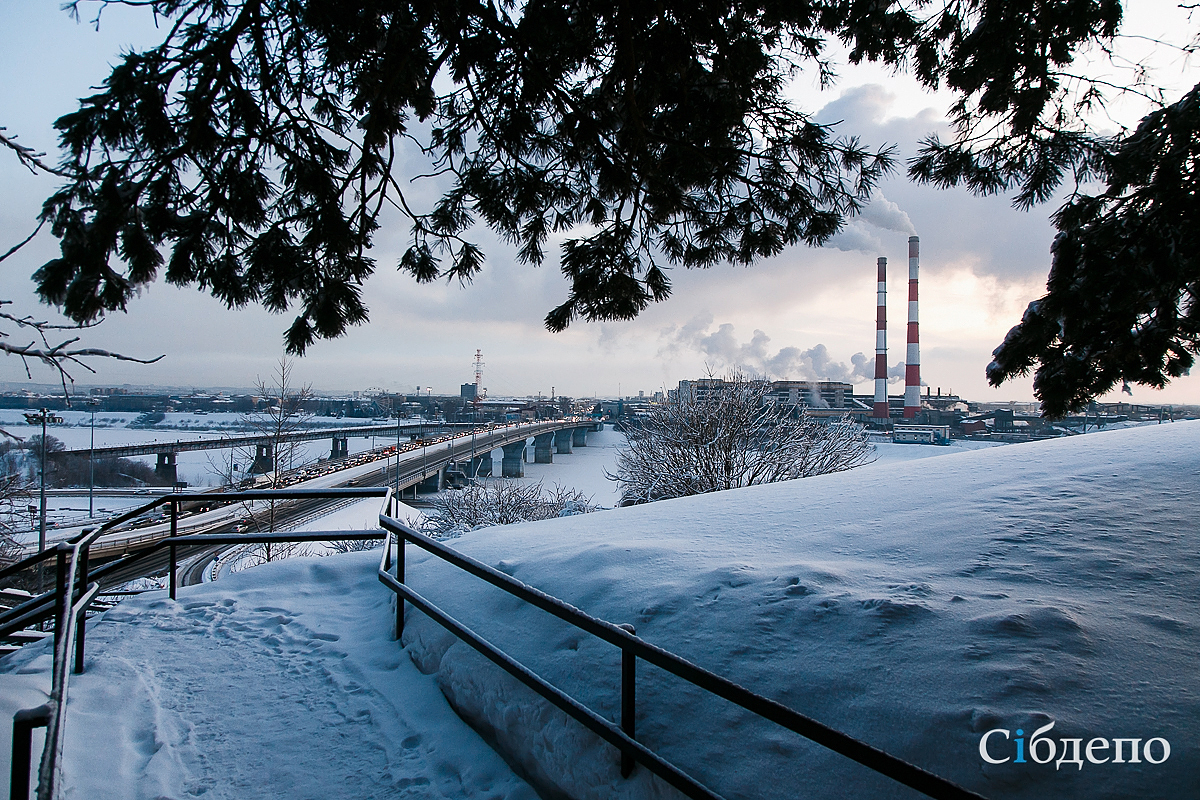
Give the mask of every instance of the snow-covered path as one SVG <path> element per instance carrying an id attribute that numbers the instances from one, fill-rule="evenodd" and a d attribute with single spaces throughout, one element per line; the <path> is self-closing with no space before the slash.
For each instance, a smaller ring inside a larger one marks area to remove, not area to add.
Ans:
<path id="1" fill-rule="evenodd" d="M 337 798 L 533 798 L 537 796 L 450 710 L 433 680 L 420 674 L 387 633 L 391 616 L 389 592 L 371 578 L 378 551 L 331 559 L 285 561 L 181 592 L 177 603 L 158 594 L 127 602 L 109 612 L 89 635 L 87 673 L 72 680 L 65 752 L 67 798 L 203 798 L 215 800 Z M 19 672 L 24 664 L 40 672 L 48 660 L 28 648 L 4 662 L 5 671 Z"/>

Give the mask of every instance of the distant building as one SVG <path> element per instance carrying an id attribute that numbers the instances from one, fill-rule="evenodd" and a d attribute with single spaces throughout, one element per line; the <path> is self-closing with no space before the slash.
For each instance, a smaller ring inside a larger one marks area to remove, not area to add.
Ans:
<path id="1" fill-rule="evenodd" d="M 802 381 L 780 380 L 769 383 L 765 381 L 750 381 L 762 385 L 766 390 L 764 401 L 769 404 L 816 409 L 845 409 L 853 406 L 848 402 L 853 393 L 853 384 L 833 381 Z M 703 399 L 709 393 L 722 390 L 728 385 L 724 379 L 703 378 L 694 381 L 681 380 L 676 391 L 669 393 L 670 399 L 679 398 Z"/>
<path id="2" fill-rule="evenodd" d="M 950 425 L 917 425 L 896 423 L 893 428 L 893 442 L 899 444 L 907 443 L 918 444 L 937 444 L 944 445 L 950 443 Z"/>
<path id="3" fill-rule="evenodd" d="M 476 385 L 473 383 L 465 383 L 460 386 L 460 399 L 471 401 L 475 400 L 476 396 Z"/>
<path id="4" fill-rule="evenodd" d="M 790 406 L 813 408 L 843 409 L 847 407 L 847 400 L 853 393 L 853 384 L 831 381 L 800 381 L 780 380 L 772 383 L 768 396 L 768 402 Z"/>

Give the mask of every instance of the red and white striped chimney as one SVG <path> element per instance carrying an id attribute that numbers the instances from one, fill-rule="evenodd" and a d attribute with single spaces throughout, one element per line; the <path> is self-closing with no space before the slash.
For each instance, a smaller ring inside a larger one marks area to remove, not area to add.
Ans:
<path id="1" fill-rule="evenodd" d="M 909 241 L 909 286 L 908 319 L 904 406 L 903 416 L 907 419 L 913 418 L 920 407 L 920 366 L 918 324 L 918 290 L 919 240 L 918 236 L 910 236 Z"/>
<path id="2" fill-rule="evenodd" d="M 886 306 L 886 272 L 887 258 L 881 257 L 877 260 L 878 270 L 877 295 L 877 330 L 875 376 L 875 391 L 872 417 L 885 422 L 889 417 L 887 389 Z"/>

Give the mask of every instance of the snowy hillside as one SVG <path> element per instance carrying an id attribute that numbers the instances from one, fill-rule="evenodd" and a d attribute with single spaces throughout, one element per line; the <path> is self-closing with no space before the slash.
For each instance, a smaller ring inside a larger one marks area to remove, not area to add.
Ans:
<path id="1" fill-rule="evenodd" d="M 458 548 L 608 621 L 635 623 L 639 636 L 992 798 L 1200 798 L 1200 624 L 1197 519 L 1200 515 L 1200 423 L 1177 423 L 863 468 L 852 472 L 472 534 L 454 542 Z M 646 667 L 639 677 L 639 736 L 729 798 L 766 797 L 787 786 L 786 794 L 822 798 L 915 796 L 839 756 L 680 688 L 678 680 Z M 408 582 L 464 620 L 505 631 L 488 635 L 582 699 L 615 714 L 618 695 L 619 659 L 612 647 L 586 639 L 429 558 L 413 557 Z M 526 692 L 477 691 L 479 659 L 457 643 L 440 661 L 440 681 L 466 714 L 491 721 L 502 744 L 511 727 L 510 748 L 544 754 L 563 771 L 558 783 L 581 796 L 574 776 L 590 771 L 589 759 L 510 721 Z M 995 727 L 1029 735 L 1053 720 L 1050 737 L 1071 739 L 1166 738 L 1173 749 L 1166 763 L 1108 764 L 1014 764 L 1016 742 L 993 736 L 990 755 L 1009 763 L 986 765 L 979 753 L 980 736 Z M 415 649 L 430 669 L 445 642 L 428 621 L 414 627 Z"/>
<path id="2" fill-rule="evenodd" d="M 851 472 L 468 534 L 454 546 L 594 615 L 636 625 L 638 636 L 991 798 L 1200 798 L 1200 623 L 1196 520 L 1200 515 L 1200 423 L 1176 423 L 901 462 L 880 463 Z M 89 635 L 89 672 L 73 682 L 66 756 L 76 797 L 225 797 L 374 796 L 527 797 L 530 789 L 482 753 L 482 742 L 456 727 L 435 686 L 544 793 L 580 798 L 659 796 L 642 769 L 623 782 L 613 752 L 413 611 L 404 643 L 425 678 L 387 640 L 389 593 L 374 578 L 375 553 L 263 566 L 180 594 L 179 603 L 147 595 L 110 612 Z M 727 797 L 885 798 L 917 796 L 853 763 L 686 687 L 642 663 L 638 683 L 638 737 Z M 604 714 L 617 714 L 619 653 L 410 547 L 407 579 L 414 588 Z M 0 662 L 0 715 L 41 701 L 48 656 L 29 648 Z M 1081 765 L 1033 762 L 1027 740 L 1051 722 L 1057 754 L 1081 741 Z M 1099 739 L 1140 739 L 1138 763 L 1113 763 L 1114 749 L 1084 749 Z M 1141 747 L 1156 736 L 1171 743 L 1166 762 L 1149 763 Z M 995 728 L 988 753 L 998 764 L 981 759 L 980 738 Z M 98 712 L 119 705 L 117 725 Z M 362 764 L 340 753 L 370 752 Z"/>

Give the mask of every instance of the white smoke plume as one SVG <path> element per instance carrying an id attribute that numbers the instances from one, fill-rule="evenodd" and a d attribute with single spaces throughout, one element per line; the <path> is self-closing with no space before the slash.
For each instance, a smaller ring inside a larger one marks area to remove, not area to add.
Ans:
<path id="1" fill-rule="evenodd" d="M 910 235 L 915 235 L 916 231 L 907 213 L 895 203 L 878 193 L 873 200 L 862 210 L 857 218 L 849 220 L 839 233 L 835 234 L 825 245 L 847 252 L 856 251 L 875 254 L 884 251 L 884 246 L 880 238 L 873 232 L 872 228 Z"/>
<path id="2" fill-rule="evenodd" d="M 874 357 L 860 352 L 852 355 L 849 365 L 833 358 L 823 343 L 807 349 L 790 346 L 772 352 L 770 336 L 756 329 L 748 342 L 740 342 L 731 323 L 725 323 L 712 330 L 713 316 L 703 312 L 679 327 L 673 326 L 662 331 L 663 346 L 658 355 L 674 355 L 685 351 L 702 353 L 707 364 L 718 370 L 738 369 L 753 374 L 780 379 L 860 383 L 874 379 Z M 889 381 L 904 380 L 904 362 L 899 362 L 889 370 Z"/>
<path id="3" fill-rule="evenodd" d="M 879 194 L 862 210 L 860 217 L 876 227 L 886 230 L 909 235 L 916 235 L 916 230 L 907 213 L 901 209 L 898 205 Z"/>

